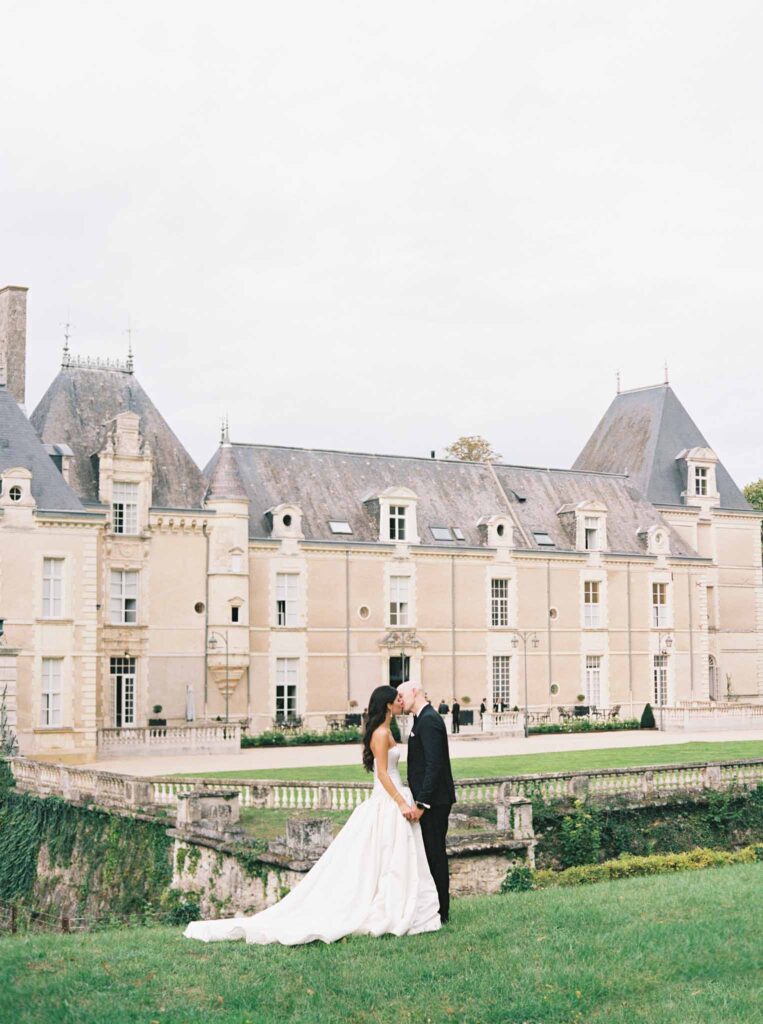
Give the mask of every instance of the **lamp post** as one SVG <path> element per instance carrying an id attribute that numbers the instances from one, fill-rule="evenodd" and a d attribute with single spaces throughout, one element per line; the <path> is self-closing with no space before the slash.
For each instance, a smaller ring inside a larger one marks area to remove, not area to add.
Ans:
<path id="1" fill-rule="evenodd" d="M 523 647 L 524 673 L 524 735 L 526 739 L 529 734 L 529 709 L 528 686 L 527 655 L 527 644 L 529 639 L 533 648 L 539 647 L 539 640 L 535 631 L 530 631 L 515 629 L 509 630 L 513 634 L 511 644 L 516 650 L 521 640 Z"/>
<path id="2" fill-rule="evenodd" d="M 667 659 L 670 653 L 670 649 L 673 645 L 673 637 L 668 633 L 658 632 L 658 651 L 660 655 L 664 655 Z M 660 731 L 663 731 L 664 723 L 664 700 L 660 698 Z M 665 698 L 667 698 L 668 672 L 667 660 L 664 667 L 665 677 Z M 656 680 L 657 684 L 656 689 L 656 696 L 661 697 L 659 681 Z M 661 672 L 664 666 L 660 666 Z"/>
<path id="3" fill-rule="evenodd" d="M 227 725 L 229 721 L 229 653 L 227 629 L 224 636 L 222 633 L 210 632 L 208 639 L 208 648 L 213 651 L 216 650 L 218 640 L 223 642 L 225 649 L 225 721 Z"/>

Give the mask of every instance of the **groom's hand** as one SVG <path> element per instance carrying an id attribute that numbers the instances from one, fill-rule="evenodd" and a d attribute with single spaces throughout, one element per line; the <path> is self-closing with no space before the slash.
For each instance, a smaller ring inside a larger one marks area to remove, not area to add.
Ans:
<path id="1" fill-rule="evenodd" d="M 414 806 L 411 810 L 411 821 L 419 821 L 424 813 L 424 809 Z"/>

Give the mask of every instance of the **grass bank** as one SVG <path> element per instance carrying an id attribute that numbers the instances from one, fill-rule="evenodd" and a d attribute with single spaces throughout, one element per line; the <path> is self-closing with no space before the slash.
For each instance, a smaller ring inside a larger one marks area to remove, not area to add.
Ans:
<path id="1" fill-rule="evenodd" d="M 297 1024 L 438 1024 L 445 1021 L 480 1024 L 754 1024 L 763 1020 L 759 991 L 761 890 L 763 886 L 763 863 L 674 876 L 642 878 L 568 890 L 556 889 L 456 901 L 449 927 L 438 934 L 399 939 L 349 939 L 328 947 L 247 947 L 239 943 L 204 945 L 183 940 L 178 929 L 149 928 L 67 936 L 41 935 L 0 938 L 0 1019 L 20 1024 L 264 1024 L 286 1019 Z"/>
<path id="2" fill-rule="evenodd" d="M 552 772 L 638 766 L 763 757 L 763 741 L 721 741 L 682 743 L 662 746 L 626 747 L 485 757 L 457 757 L 452 762 L 455 779 L 476 778 L 540 772 Z M 369 775 L 359 765 L 346 765 L 254 770 L 242 770 L 204 773 L 204 777 L 236 778 L 286 779 L 297 781 L 369 781 Z M 200 773 L 196 772 L 187 775 L 198 777 Z"/>

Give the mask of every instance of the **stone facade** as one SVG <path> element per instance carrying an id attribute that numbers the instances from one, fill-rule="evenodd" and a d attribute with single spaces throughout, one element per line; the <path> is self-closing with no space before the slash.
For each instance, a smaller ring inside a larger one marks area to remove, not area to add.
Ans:
<path id="1" fill-rule="evenodd" d="M 228 718 L 261 732 L 285 716 L 322 729 L 331 716 L 361 712 L 374 686 L 409 675 L 420 679 L 430 696 L 476 710 L 481 702 L 538 710 L 581 702 L 638 716 L 644 704 L 726 699 L 758 702 L 763 691 L 763 591 L 758 515 L 750 508 L 667 385 L 617 399 L 572 471 L 232 444 L 226 426 L 216 453 L 202 475 L 143 390 L 132 365 L 74 359 L 66 349 L 60 372 L 28 421 L 21 408 L 25 362 L 24 288 L 0 290 L 0 355 L 8 385 L 0 388 L 0 440 L 8 433 L 11 447 L 0 450 L 0 611 L 7 642 L 14 649 L 17 726 L 23 754 L 60 760 L 93 759 L 100 730 L 146 727 L 152 718 L 171 726 Z M 645 416 L 637 451 L 626 429 L 636 403 Z M 627 442 L 631 474 L 618 461 Z M 515 631 L 534 635 L 525 651 Z M 55 699 L 61 706 L 52 716 L 42 705 Z"/>

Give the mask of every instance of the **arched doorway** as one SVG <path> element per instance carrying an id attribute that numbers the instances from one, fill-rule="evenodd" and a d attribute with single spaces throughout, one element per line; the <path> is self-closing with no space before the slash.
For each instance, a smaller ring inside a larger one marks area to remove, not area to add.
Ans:
<path id="1" fill-rule="evenodd" d="M 709 695 L 712 700 L 721 700 L 723 695 L 720 691 L 720 685 L 718 667 L 717 662 L 714 656 L 710 655 L 709 658 Z"/>

